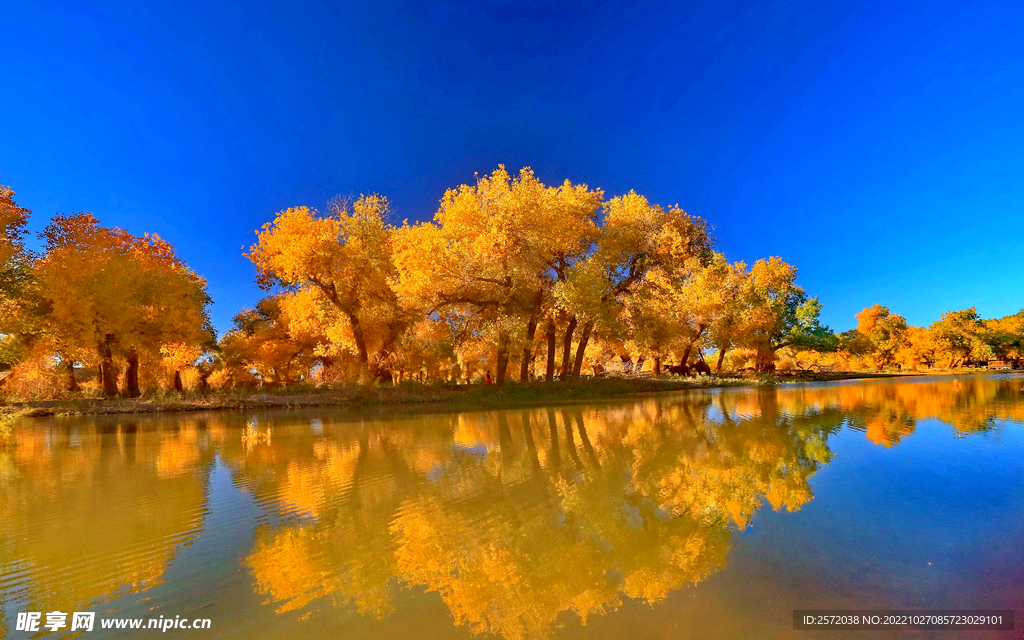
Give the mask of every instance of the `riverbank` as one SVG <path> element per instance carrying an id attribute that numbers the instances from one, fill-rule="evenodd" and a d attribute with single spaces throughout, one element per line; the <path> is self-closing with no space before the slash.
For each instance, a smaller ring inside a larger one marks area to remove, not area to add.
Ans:
<path id="1" fill-rule="evenodd" d="M 4 413 L 27 417 L 39 416 L 117 414 L 227 410 L 253 410 L 326 406 L 358 408 L 422 407 L 452 409 L 492 409 L 555 403 L 589 402 L 606 398 L 622 397 L 683 390 L 751 386 L 780 383 L 842 380 L 901 376 L 905 374 L 846 372 L 807 372 L 801 376 L 757 377 L 699 377 L 695 378 L 653 377 L 586 379 L 550 384 L 541 382 L 511 383 L 504 385 L 439 385 L 413 383 L 391 386 L 298 387 L 275 389 L 250 389 L 178 394 L 153 394 L 134 399 L 80 398 L 6 403 Z"/>

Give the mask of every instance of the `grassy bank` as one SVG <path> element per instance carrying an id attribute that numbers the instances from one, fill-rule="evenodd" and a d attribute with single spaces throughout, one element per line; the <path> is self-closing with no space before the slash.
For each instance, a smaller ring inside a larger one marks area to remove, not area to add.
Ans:
<path id="1" fill-rule="evenodd" d="M 16 408 L 6 407 L 0 410 L 0 449 L 14 442 L 14 427 L 18 420 L 30 414 L 30 410 L 23 408 Z"/>
<path id="2" fill-rule="evenodd" d="M 306 386 L 177 394 L 154 394 L 135 399 L 84 398 L 8 403 L 7 413 L 15 411 L 21 416 L 113 414 L 223 410 L 249 410 L 327 406 L 358 408 L 417 406 L 449 409 L 504 408 L 542 404 L 585 402 L 609 398 L 692 389 L 769 384 L 776 382 L 841 380 L 857 378 L 888 377 L 898 374 L 847 373 L 807 373 L 806 375 L 774 379 L 769 377 L 703 377 L 699 378 L 651 377 L 587 379 L 549 384 L 539 382 L 498 385 L 436 385 L 411 383 L 394 386 L 365 386 L 355 385 L 327 388 L 314 388 Z"/>

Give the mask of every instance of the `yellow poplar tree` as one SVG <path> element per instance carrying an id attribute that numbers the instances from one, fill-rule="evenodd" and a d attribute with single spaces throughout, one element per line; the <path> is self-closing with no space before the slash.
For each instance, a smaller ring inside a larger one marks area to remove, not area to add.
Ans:
<path id="1" fill-rule="evenodd" d="M 290 384 L 309 372 L 317 358 L 316 351 L 322 336 L 305 332 L 301 324 L 293 323 L 288 310 L 287 300 L 292 294 L 280 294 L 264 298 L 257 303 L 254 309 L 245 309 L 234 317 L 234 326 L 221 339 L 222 364 L 227 370 L 227 376 L 233 384 L 244 384 L 249 378 L 246 372 L 255 371 L 261 380 L 283 385 Z"/>
<path id="2" fill-rule="evenodd" d="M 837 339 L 827 327 L 821 325 L 818 318 L 821 306 L 816 298 L 809 298 L 803 288 L 796 284 L 797 268 L 776 257 L 756 261 L 752 266 L 747 282 L 743 331 L 738 342 L 745 346 L 756 350 L 756 367 L 758 371 L 766 372 L 774 369 L 775 352 L 784 347 L 825 349 L 834 350 Z"/>
<path id="3" fill-rule="evenodd" d="M 360 362 L 364 379 L 391 380 L 389 365 L 398 341 L 410 323 L 408 315 L 398 303 L 398 297 L 391 284 L 396 274 L 392 253 L 394 227 L 388 222 L 390 207 L 386 198 L 378 195 L 362 196 L 350 206 L 342 201 L 335 201 L 326 216 L 306 207 L 291 208 L 278 213 L 274 221 L 264 225 L 248 255 L 257 268 L 259 284 L 267 289 L 277 285 L 289 291 L 309 294 L 308 301 L 320 309 L 314 314 L 329 323 L 323 330 L 342 339 L 345 347 L 350 347 Z"/>
<path id="4" fill-rule="evenodd" d="M 571 371 L 563 358 L 563 373 L 573 377 L 580 375 L 586 350 L 595 325 L 599 321 L 612 322 L 621 311 L 625 300 L 635 293 L 651 270 L 658 267 L 669 273 L 686 269 L 691 259 L 706 260 L 710 252 L 710 242 L 705 221 L 698 217 L 691 216 L 677 206 L 667 209 L 649 202 L 646 197 L 631 191 L 625 195 L 611 199 L 604 204 L 602 224 L 595 248 L 587 257 L 574 266 L 567 278 L 556 287 L 556 293 L 561 307 L 583 322 Z"/>
<path id="5" fill-rule="evenodd" d="M 986 359 L 992 354 L 991 347 L 987 344 L 986 327 L 975 307 L 962 310 L 944 312 L 940 320 L 933 323 L 930 327 L 939 350 L 948 360 L 949 368 L 959 368 L 971 358 Z"/>
<path id="6" fill-rule="evenodd" d="M 205 280 L 193 272 L 175 255 L 172 247 L 157 236 L 136 237 L 122 230 L 102 227 L 92 214 L 56 215 L 42 234 L 46 246 L 44 254 L 34 265 L 35 279 L 45 312 L 44 324 L 55 345 L 76 354 L 85 354 L 94 348 L 99 365 L 103 394 L 109 397 L 117 394 L 117 373 L 114 360 L 116 353 L 123 355 L 127 363 L 124 394 L 131 397 L 139 395 L 139 357 L 142 352 L 158 359 L 161 346 L 169 344 L 207 345 L 213 340 L 206 309 L 209 302 Z M 73 360 L 66 363 L 73 375 Z"/>
<path id="7" fill-rule="evenodd" d="M 879 370 L 892 364 L 899 350 L 903 346 L 908 326 L 905 317 L 890 312 L 889 308 L 875 303 L 871 308 L 865 308 L 856 315 L 858 323 L 856 332 L 868 340 L 876 365 Z"/>
<path id="8" fill-rule="evenodd" d="M 14 199 L 15 193 L 10 187 L 0 186 L 0 335 L 0 361 L 9 364 L 21 359 L 26 346 L 34 340 L 36 332 L 34 318 L 37 312 L 32 303 L 37 300 L 29 294 L 31 287 L 31 253 L 26 251 L 23 240 L 31 211 L 18 205 Z"/>
<path id="9" fill-rule="evenodd" d="M 536 330 L 550 298 L 553 281 L 565 277 L 568 270 L 588 248 L 596 235 L 595 216 L 603 192 L 567 182 L 559 187 L 549 187 L 540 182 L 528 167 L 513 177 L 501 166 L 489 176 L 479 177 L 475 184 L 447 190 L 433 221 L 402 228 L 397 255 L 402 297 L 435 313 L 446 313 L 474 318 L 493 326 L 496 339 L 496 381 L 504 382 L 513 338 L 519 336 L 523 344 L 520 377 L 527 380 Z M 549 348 L 549 370 L 553 354 Z"/>

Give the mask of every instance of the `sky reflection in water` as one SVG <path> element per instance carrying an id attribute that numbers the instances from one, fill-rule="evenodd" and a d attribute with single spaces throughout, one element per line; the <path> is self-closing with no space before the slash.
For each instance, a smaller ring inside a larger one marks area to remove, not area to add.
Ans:
<path id="1" fill-rule="evenodd" d="M 210 617 L 214 628 L 203 637 L 471 637 L 482 633 L 510 639 L 542 637 L 797 637 L 790 623 L 793 608 L 1024 608 L 1024 463 L 1021 459 L 1024 377 L 1003 375 L 894 380 L 685 393 L 588 405 L 504 411 L 380 416 L 325 410 L 256 415 L 260 429 L 272 438 L 242 441 L 247 415 L 229 413 L 35 420 L 21 426 L 18 447 L 0 452 L 0 630 L 13 637 L 16 611 L 93 610 L 101 615 Z"/>

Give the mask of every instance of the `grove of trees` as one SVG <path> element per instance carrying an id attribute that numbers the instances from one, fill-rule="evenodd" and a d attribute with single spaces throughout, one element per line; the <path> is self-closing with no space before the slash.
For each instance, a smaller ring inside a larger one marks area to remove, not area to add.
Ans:
<path id="1" fill-rule="evenodd" d="M 675 206 L 663 207 L 634 192 L 612 198 L 583 184 L 544 185 L 528 167 L 513 175 L 502 168 L 445 193 L 431 222 L 394 224 L 387 198 L 379 195 L 362 196 L 354 201 L 335 200 L 324 213 L 303 207 L 284 210 L 262 228 L 248 255 L 270 295 L 256 307 L 263 319 L 257 328 L 246 310 L 224 338 L 224 381 L 294 381 L 290 367 L 331 380 L 391 381 L 398 379 L 469 381 L 492 373 L 494 382 L 569 379 L 604 369 L 605 364 L 649 357 L 657 374 L 665 363 L 693 364 L 710 347 L 721 352 L 715 367 L 721 371 L 726 350 L 748 349 L 758 370 L 769 371 L 779 348 L 827 348 L 837 339 L 817 321 L 820 305 L 796 284 L 796 269 L 778 258 L 759 260 L 755 264 L 731 263 L 714 250 L 707 223 Z"/>
<path id="2" fill-rule="evenodd" d="M 613 198 L 585 184 L 544 185 L 528 167 L 513 175 L 501 168 L 445 193 L 431 221 L 398 224 L 386 197 L 374 194 L 332 201 L 324 212 L 306 207 L 287 208 L 261 228 L 247 255 L 267 296 L 235 317 L 233 326 L 218 340 L 210 323 L 205 280 L 189 268 L 161 238 L 103 226 L 91 213 L 56 214 L 40 236 L 41 250 L 27 250 L 24 240 L 30 212 L 16 204 L 13 190 L 0 186 L 0 362 L 4 363 L 6 393 L 40 398 L 74 393 L 136 397 L 146 390 L 174 390 L 342 382 L 384 383 L 411 380 L 438 382 L 562 380 L 609 371 L 662 373 L 747 369 L 768 373 L 779 367 L 888 368 L 957 367 L 980 359 L 1021 359 L 1024 342 L 1024 312 L 986 321 L 973 309 L 949 312 L 929 327 L 914 327 L 879 304 L 859 313 L 857 329 L 836 335 L 819 321 L 821 304 L 797 284 L 797 269 L 776 256 L 749 264 L 730 261 L 715 249 L 708 222 L 675 206 L 662 206 L 633 191 Z"/>
<path id="3" fill-rule="evenodd" d="M 155 384 L 157 378 L 166 377 L 175 388 L 182 389 L 181 372 L 217 346 L 207 315 L 208 299 L 205 280 L 178 258 L 171 246 L 156 235 L 135 236 L 123 230 L 103 227 L 91 213 L 55 215 L 40 236 L 44 249 L 38 253 L 26 250 L 23 239 L 30 211 L 15 205 L 12 190 L 0 187 L 0 257 L 3 261 L 0 285 L 0 348 L 4 362 L 14 365 L 7 386 L 46 396 L 79 391 L 78 369 L 90 368 L 97 391 L 108 397 L 119 394 L 134 398 Z"/>
<path id="4" fill-rule="evenodd" d="M 1004 317 L 988 319 L 982 318 L 974 307 L 962 310 L 945 312 L 940 319 L 925 327 L 910 326 L 904 317 L 891 312 L 888 307 L 876 304 L 855 315 L 858 322 L 856 329 L 838 334 L 838 347 L 832 352 L 787 353 L 779 362 L 788 365 L 804 366 L 815 363 L 846 370 L 871 369 L 893 369 L 920 370 L 934 368 L 955 369 L 970 365 L 997 361 L 1008 367 L 1019 367 L 1024 357 L 1024 310 Z"/>

